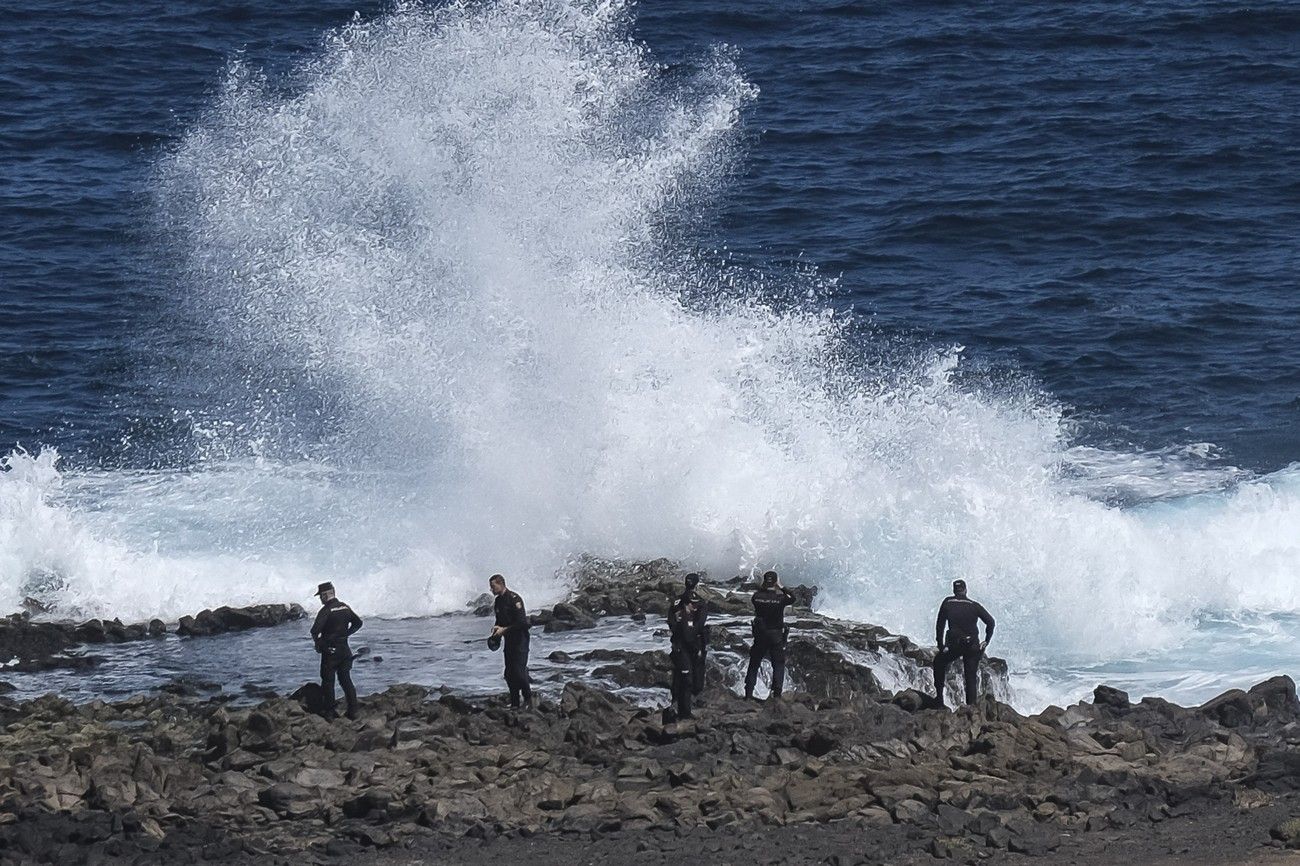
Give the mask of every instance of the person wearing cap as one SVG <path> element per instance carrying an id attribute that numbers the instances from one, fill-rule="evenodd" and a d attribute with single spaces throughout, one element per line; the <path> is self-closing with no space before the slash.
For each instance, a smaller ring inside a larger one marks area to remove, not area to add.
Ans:
<path id="1" fill-rule="evenodd" d="M 490 591 L 495 597 L 494 607 L 495 624 L 489 639 L 502 639 L 505 667 L 504 674 L 509 693 L 511 706 L 518 709 L 521 705 L 521 697 L 524 704 L 532 705 L 532 694 L 527 667 L 529 652 L 529 622 L 523 600 L 518 594 L 508 589 L 503 574 L 494 574 L 489 580 Z"/>
<path id="2" fill-rule="evenodd" d="M 335 718 L 335 678 L 341 686 L 347 703 L 346 715 L 350 719 L 356 719 L 359 713 L 356 690 L 351 677 L 353 657 L 348 641 L 349 637 L 362 627 L 362 620 L 350 607 L 337 599 L 332 582 L 320 583 L 316 594 L 321 599 L 322 607 L 311 629 L 316 650 L 321 656 L 320 668 L 321 684 L 324 700 L 324 716 L 330 719 Z"/>
<path id="3" fill-rule="evenodd" d="M 765 657 L 770 659 L 772 669 L 771 696 L 778 700 L 782 695 L 785 671 L 785 647 L 788 634 L 784 622 L 784 610 L 795 602 L 794 595 L 782 586 L 776 571 L 768 571 L 763 576 L 761 588 L 753 594 L 752 599 L 755 615 L 752 626 L 753 639 L 745 682 L 745 694 L 747 699 L 752 699 L 762 661 Z"/>
<path id="4" fill-rule="evenodd" d="M 705 664 L 708 646 L 707 603 L 700 596 L 697 589 L 700 581 L 700 574 L 690 573 L 685 576 L 683 593 L 673 603 L 673 607 L 693 603 L 696 609 L 693 615 L 685 618 L 685 622 L 690 626 L 690 632 L 684 643 L 684 647 L 690 656 L 691 671 L 690 682 L 692 694 L 698 697 L 703 691 L 705 679 Z"/>
<path id="5" fill-rule="evenodd" d="M 686 590 L 671 604 L 668 616 L 668 622 L 671 639 L 670 660 L 673 666 L 671 689 L 673 701 L 676 707 L 677 719 L 692 719 L 692 695 L 698 695 L 703 686 L 703 660 L 706 629 L 705 624 L 706 614 L 702 600 L 694 593 L 699 577 L 695 573 L 686 577 Z"/>
<path id="6" fill-rule="evenodd" d="M 952 587 L 953 594 L 943 600 L 939 608 L 936 621 L 936 641 L 938 649 L 933 665 L 936 696 L 939 704 L 943 706 L 946 673 L 950 664 L 958 658 L 963 659 L 966 704 L 974 704 L 977 700 L 979 663 L 994 631 L 995 621 L 982 605 L 968 598 L 965 580 L 954 580 Z M 978 622 L 985 624 L 985 637 L 983 643 L 978 638 Z"/>

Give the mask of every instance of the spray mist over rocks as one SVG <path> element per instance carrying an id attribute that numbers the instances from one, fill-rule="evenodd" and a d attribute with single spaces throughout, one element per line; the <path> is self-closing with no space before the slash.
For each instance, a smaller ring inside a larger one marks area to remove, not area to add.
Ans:
<path id="1" fill-rule="evenodd" d="M 723 195 L 737 159 L 744 107 L 758 97 L 727 50 L 717 49 L 687 79 L 657 66 L 631 34 L 633 9 L 623 2 L 500 2 L 405 6 L 337 31 L 283 84 L 236 64 L 210 111 L 159 167 L 160 196 L 178 250 L 190 265 L 185 289 L 226 350 L 204 367 L 214 380 L 253 381 L 247 371 L 274 371 L 279 397 L 257 390 L 220 457 L 185 472 L 58 475 L 51 455 L 11 455 L 0 484 L 0 603 L 38 592 L 67 614 L 174 615 L 208 604 L 296 600 L 325 578 L 347 585 L 346 598 L 365 614 L 406 616 L 460 609 L 492 571 L 504 571 L 531 601 L 561 596 L 564 567 L 573 557 L 676 558 L 722 576 L 774 567 L 822 589 L 825 610 L 926 637 L 935 605 L 957 576 L 999 617 L 998 651 L 1027 665 L 1069 654 L 1111 659 L 1176 642 L 1203 612 L 1300 611 L 1300 473 L 1205 484 L 1190 467 L 1167 482 L 1197 495 L 1121 508 L 1089 497 L 1079 463 L 1145 466 L 1141 457 L 1072 449 L 1059 406 L 1028 388 L 997 391 L 958 385 L 960 349 L 919 347 L 866 361 L 847 322 L 812 303 L 777 310 L 735 292 L 735 275 L 673 239 L 711 197 Z M 276 453 L 278 436 L 317 441 L 307 458 Z M 816 294 L 806 275 L 791 277 L 791 293 Z"/>

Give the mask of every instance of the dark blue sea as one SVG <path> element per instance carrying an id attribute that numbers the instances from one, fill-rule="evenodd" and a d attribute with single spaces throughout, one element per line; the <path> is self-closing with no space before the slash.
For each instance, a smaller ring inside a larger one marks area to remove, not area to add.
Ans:
<path id="1" fill-rule="evenodd" d="M 924 635 L 933 605 L 959 575 L 994 612 L 1027 706 L 1071 696 L 1100 676 L 1183 698 L 1297 667 L 1300 564 L 1300 7 L 1287 2 L 900 3 L 520 0 L 443 4 L 31 1 L 5 11 L 0 34 L 0 450 L 0 608 L 37 597 L 57 615 L 175 616 L 213 603 L 296 599 L 329 576 L 368 614 L 412 617 L 461 608 L 491 571 L 509 570 L 534 597 L 556 596 L 576 557 L 671 556 L 725 576 L 774 566 L 823 588 L 825 610 Z"/>

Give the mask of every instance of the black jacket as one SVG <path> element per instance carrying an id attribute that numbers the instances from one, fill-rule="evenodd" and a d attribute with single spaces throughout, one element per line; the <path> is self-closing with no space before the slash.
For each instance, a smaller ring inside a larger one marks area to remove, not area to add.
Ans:
<path id="1" fill-rule="evenodd" d="M 950 596 L 941 603 L 936 620 L 936 644 L 943 646 L 961 646 L 979 642 L 978 633 L 978 622 L 983 622 L 986 628 L 985 640 L 991 640 L 995 624 L 994 618 L 978 603 L 968 598 Z M 945 624 L 948 630 L 946 642 L 944 632 Z"/>
<path id="2" fill-rule="evenodd" d="M 701 650 L 707 643 L 707 629 L 706 625 L 707 615 L 704 604 L 701 600 L 684 595 L 673 601 L 668 616 L 668 623 L 674 648 L 681 648 L 694 652 Z M 694 612 L 688 612 L 688 605 L 694 601 Z"/>
<path id="3" fill-rule="evenodd" d="M 784 629 L 784 614 L 785 608 L 793 604 L 795 599 L 792 593 L 784 587 L 778 588 L 760 589 L 753 594 L 752 598 L 755 614 L 755 626 L 769 631 L 780 630 Z"/>
<path id="4" fill-rule="evenodd" d="M 362 619 L 348 606 L 336 598 L 324 603 L 310 631 L 319 651 L 327 648 L 342 649 L 350 652 L 347 639 L 363 626 Z"/>
<path id="5" fill-rule="evenodd" d="M 495 598 L 494 604 L 495 624 L 506 628 L 503 636 L 512 637 L 526 632 L 529 628 L 529 622 L 523 600 L 517 593 L 507 589 Z"/>

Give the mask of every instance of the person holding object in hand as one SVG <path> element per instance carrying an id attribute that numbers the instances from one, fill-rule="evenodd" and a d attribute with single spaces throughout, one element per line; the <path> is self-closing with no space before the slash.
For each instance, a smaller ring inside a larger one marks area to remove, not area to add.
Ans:
<path id="1" fill-rule="evenodd" d="M 745 682 L 745 695 L 747 699 L 752 699 L 762 661 L 765 657 L 770 659 L 772 668 L 771 695 L 774 700 L 780 700 L 783 690 L 785 670 L 785 649 L 788 634 L 784 622 L 784 610 L 795 602 L 794 595 L 782 586 L 776 571 L 768 571 L 763 576 L 761 588 L 751 596 L 755 614 L 752 626 L 753 642 L 749 655 L 749 662 Z"/>
<path id="2" fill-rule="evenodd" d="M 705 614 L 702 603 L 693 593 L 694 585 L 689 589 L 672 603 L 668 615 L 668 622 L 671 638 L 670 660 L 673 666 L 671 692 L 677 719 L 692 719 L 692 697 L 703 684 L 703 638 Z"/>
<path id="3" fill-rule="evenodd" d="M 946 672 L 950 664 L 959 657 L 963 660 L 966 704 L 974 704 L 977 700 L 979 663 L 993 634 L 995 621 L 982 605 L 968 598 L 965 580 L 953 581 L 953 594 L 941 602 L 936 621 L 936 642 L 938 649 L 933 665 L 936 694 L 939 705 L 943 705 Z M 981 643 L 978 634 L 978 622 L 985 624 L 985 638 Z"/>
<path id="4" fill-rule="evenodd" d="M 527 667 L 529 652 L 529 622 L 522 597 L 508 589 L 503 575 L 495 574 L 489 579 L 489 587 L 494 597 L 495 625 L 489 637 L 489 647 L 496 641 L 504 642 L 505 679 L 510 693 L 511 706 L 517 708 L 521 706 L 521 696 L 524 705 L 532 706 L 532 695 Z"/>
<path id="5" fill-rule="evenodd" d="M 705 665 L 707 654 L 709 631 L 707 623 L 707 604 L 698 592 L 700 577 L 699 573 L 690 573 L 685 576 L 683 593 L 672 603 L 672 608 L 693 603 L 696 609 L 694 613 L 686 619 L 690 627 L 690 634 L 682 644 L 691 656 L 691 675 L 690 680 L 691 692 L 698 702 L 703 690 L 705 681 Z"/>

